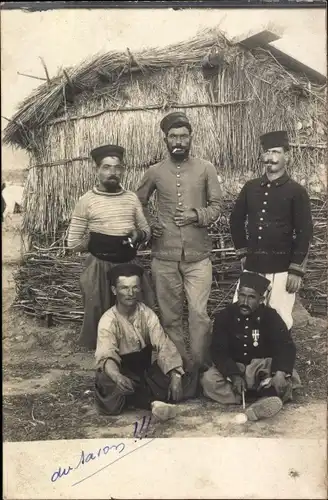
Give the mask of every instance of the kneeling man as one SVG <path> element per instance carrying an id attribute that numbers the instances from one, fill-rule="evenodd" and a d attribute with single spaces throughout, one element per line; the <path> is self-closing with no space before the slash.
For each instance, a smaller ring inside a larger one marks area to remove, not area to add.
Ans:
<path id="1" fill-rule="evenodd" d="M 240 404 L 242 400 L 242 395 L 250 391 L 255 393 L 257 400 L 245 410 L 249 421 L 272 416 L 279 412 L 285 402 L 292 399 L 292 390 L 301 386 L 300 379 L 294 368 L 296 353 L 296 347 L 284 322 L 275 310 L 263 304 L 264 295 L 270 283 L 264 276 L 254 273 L 246 272 L 241 275 L 237 302 L 229 305 L 217 314 L 214 320 L 211 353 L 214 365 L 202 376 L 201 383 L 205 395 L 211 399 L 223 404 Z"/>
<path id="2" fill-rule="evenodd" d="M 137 299 L 140 289 L 143 270 L 135 264 L 122 264 L 114 267 L 110 273 L 113 292 L 116 296 L 116 304 L 104 313 L 99 322 L 97 344 L 95 356 L 97 369 L 95 387 L 96 404 L 100 412 L 110 415 L 118 415 L 125 407 L 133 407 L 152 411 L 161 421 L 174 415 L 174 405 L 166 403 L 180 401 L 194 396 L 197 388 L 197 380 L 193 377 L 184 373 L 182 359 L 174 344 L 165 333 L 161 326 L 158 318 L 153 311 Z M 153 363 L 152 356 L 157 358 Z"/>

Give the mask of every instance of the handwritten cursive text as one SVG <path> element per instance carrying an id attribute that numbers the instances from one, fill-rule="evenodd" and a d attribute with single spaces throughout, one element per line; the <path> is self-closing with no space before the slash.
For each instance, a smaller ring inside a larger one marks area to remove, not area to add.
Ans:
<path id="1" fill-rule="evenodd" d="M 120 443 L 117 445 L 106 446 L 99 448 L 96 452 L 92 452 L 86 453 L 83 449 L 82 451 L 79 460 L 78 464 L 74 467 L 70 465 L 66 468 L 58 467 L 58 469 L 52 474 L 51 478 L 51 482 L 55 482 L 65 476 L 68 476 L 71 472 L 92 461 L 97 460 L 103 456 L 108 454 L 112 450 L 116 451 L 121 454 L 125 448 L 125 443 Z"/>

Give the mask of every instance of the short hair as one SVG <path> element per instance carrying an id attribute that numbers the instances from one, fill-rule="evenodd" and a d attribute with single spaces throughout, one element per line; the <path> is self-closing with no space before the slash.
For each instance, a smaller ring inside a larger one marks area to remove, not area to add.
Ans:
<path id="1" fill-rule="evenodd" d="M 108 276 L 111 286 L 116 286 L 119 278 L 122 277 L 138 276 L 141 279 L 143 275 L 143 269 L 139 266 L 137 264 L 127 263 L 125 264 L 120 264 L 116 265 L 109 271 Z"/>

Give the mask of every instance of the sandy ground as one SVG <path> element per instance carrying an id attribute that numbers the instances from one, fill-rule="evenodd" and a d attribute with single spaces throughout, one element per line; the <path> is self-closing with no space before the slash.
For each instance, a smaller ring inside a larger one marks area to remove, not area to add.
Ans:
<path id="1" fill-rule="evenodd" d="M 144 416 L 149 417 L 145 412 L 131 410 L 118 417 L 104 417 L 96 414 L 93 403 L 93 353 L 77 352 L 74 342 L 78 327 L 66 324 L 48 328 L 21 314 L 18 310 L 11 307 L 15 293 L 13 276 L 19 256 L 20 238 L 18 229 L 20 216 L 14 216 L 3 227 L 3 347 L 4 441 L 16 441 L 54 439 L 133 437 L 137 421 L 140 426 Z M 176 419 L 162 424 L 149 424 L 147 437 L 185 437 L 236 436 L 306 438 L 320 439 L 326 437 L 326 400 L 322 397 L 310 395 L 304 390 L 293 402 L 286 405 L 278 415 L 270 420 L 239 425 L 232 420 L 242 409 L 238 407 L 224 408 L 205 399 L 200 399 L 178 405 Z M 298 322 L 309 322 L 307 315 L 299 315 Z M 320 328 L 324 327 L 323 320 L 319 320 Z M 315 322 L 316 333 L 318 328 Z"/>

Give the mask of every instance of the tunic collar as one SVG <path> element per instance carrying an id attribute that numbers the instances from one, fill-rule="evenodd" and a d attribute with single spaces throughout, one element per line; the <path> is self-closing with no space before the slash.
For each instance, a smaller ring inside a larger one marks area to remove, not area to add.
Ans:
<path id="1" fill-rule="evenodd" d="M 276 187 L 278 187 L 286 183 L 290 178 L 286 171 L 281 177 L 278 178 L 273 181 L 270 181 L 267 176 L 267 174 L 264 174 L 261 178 L 261 185 L 262 187 L 268 185 L 266 184 L 270 184 Z"/>

